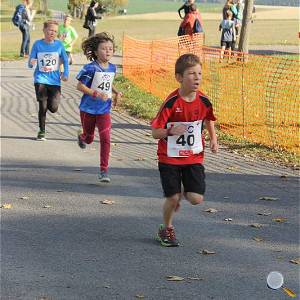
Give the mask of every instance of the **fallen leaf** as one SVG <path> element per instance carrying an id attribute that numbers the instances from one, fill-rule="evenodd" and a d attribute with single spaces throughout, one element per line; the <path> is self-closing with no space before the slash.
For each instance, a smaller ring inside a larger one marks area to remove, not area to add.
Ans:
<path id="1" fill-rule="evenodd" d="M 133 160 L 135 161 L 145 161 L 145 158 L 140 157 L 135 159 Z"/>
<path id="2" fill-rule="evenodd" d="M 231 167 L 227 167 L 227 169 L 233 171 L 241 169 L 237 166 L 229 166 Z"/>
<path id="3" fill-rule="evenodd" d="M 30 198 L 26 196 L 22 196 L 23 197 L 19 197 L 21 198 L 19 199 L 26 200 Z"/>
<path id="4" fill-rule="evenodd" d="M 263 240 L 263 238 L 258 237 L 254 237 L 253 240 L 255 240 L 257 242 L 262 242 Z"/>
<path id="5" fill-rule="evenodd" d="M 117 146 L 117 143 L 113 143 L 110 145 L 114 146 Z"/>
<path id="6" fill-rule="evenodd" d="M 279 260 L 283 259 L 283 256 L 277 256 L 276 259 L 280 259 Z"/>
<path id="7" fill-rule="evenodd" d="M 79 168 L 77 169 L 73 169 L 73 171 L 76 171 L 79 172 L 83 170 Z"/>
<path id="8" fill-rule="evenodd" d="M 105 199 L 100 202 L 103 204 L 111 205 L 115 203 L 115 201 L 107 199 Z"/>
<path id="9" fill-rule="evenodd" d="M 277 218 L 273 218 L 272 221 L 280 223 L 286 222 L 288 220 L 285 218 L 279 217 Z"/>
<path id="10" fill-rule="evenodd" d="M 117 158 L 117 161 L 122 161 L 124 159 L 120 158 Z"/>
<path id="11" fill-rule="evenodd" d="M 145 136 L 150 137 L 152 137 L 152 134 L 150 133 L 146 133 Z"/>
<path id="12" fill-rule="evenodd" d="M 49 205 L 44 205 L 43 208 L 51 208 L 51 206 Z"/>
<path id="13" fill-rule="evenodd" d="M 275 197 L 263 196 L 264 197 L 260 197 L 259 200 L 271 201 L 275 201 L 279 199 Z"/>
<path id="14" fill-rule="evenodd" d="M 216 254 L 216 252 L 204 249 L 204 251 L 203 249 L 201 253 L 204 255 L 209 255 Z"/>
<path id="15" fill-rule="evenodd" d="M 272 214 L 269 212 L 260 212 L 256 214 L 259 214 L 257 215 L 268 216 Z"/>
<path id="16" fill-rule="evenodd" d="M 188 280 L 196 280 L 194 281 L 198 280 L 199 281 L 204 280 L 204 278 L 196 277 L 187 277 Z"/>
<path id="17" fill-rule="evenodd" d="M 139 299 L 143 299 L 146 297 L 142 294 L 138 294 L 134 296 Z"/>
<path id="18" fill-rule="evenodd" d="M 294 264 L 300 264 L 300 258 L 295 258 L 297 259 L 292 259 L 288 262 L 290 262 Z"/>
<path id="19" fill-rule="evenodd" d="M 281 175 L 280 178 L 284 180 L 287 180 L 287 176 L 285 175 Z"/>
<path id="20" fill-rule="evenodd" d="M 103 287 L 108 289 L 112 287 L 109 285 L 106 285 Z"/>
<path id="21" fill-rule="evenodd" d="M 224 221 L 228 221 L 229 222 L 233 220 L 232 218 L 225 218 Z"/>
<path id="22" fill-rule="evenodd" d="M 254 223 L 250 225 L 251 227 L 256 228 L 260 228 L 264 225 L 258 223 Z"/>
<path id="23" fill-rule="evenodd" d="M 223 199 L 229 199 L 229 197 L 228 196 L 224 196 Z"/>
<path id="24" fill-rule="evenodd" d="M 182 281 L 185 279 L 183 277 L 175 276 L 166 276 L 167 280 L 170 281 Z"/>
<path id="25" fill-rule="evenodd" d="M 204 212 L 214 213 L 218 212 L 218 210 L 213 208 L 209 208 L 203 211 L 206 211 Z"/>
<path id="26" fill-rule="evenodd" d="M 4 203 L 4 204 L 0 206 L 0 208 L 7 209 L 11 209 L 12 207 L 12 205 L 7 203 Z"/>
<path id="27" fill-rule="evenodd" d="M 63 192 L 63 190 L 57 190 L 57 192 Z"/>

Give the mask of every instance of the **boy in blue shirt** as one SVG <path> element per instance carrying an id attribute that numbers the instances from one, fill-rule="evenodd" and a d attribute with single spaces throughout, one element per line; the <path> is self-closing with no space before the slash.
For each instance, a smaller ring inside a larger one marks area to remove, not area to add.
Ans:
<path id="1" fill-rule="evenodd" d="M 95 126 L 98 128 L 100 141 L 100 166 L 99 181 L 109 183 L 110 179 L 108 175 L 108 165 L 110 149 L 110 141 L 111 117 L 110 113 L 112 104 L 112 93 L 116 94 L 114 106 L 119 98 L 123 95 L 114 88 L 113 83 L 116 71 L 116 66 L 110 62 L 114 52 L 115 46 L 113 37 L 106 32 L 102 32 L 92 36 L 82 43 L 82 47 L 84 54 L 91 63 L 85 65 L 76 77 L 78 81 L 77 89 L 83 93 L 79 107 L 80 111 L 80 115 L 83 132 L 78 132 L 78 144 L 80 148 L 84 149 L 86 145 L 92 143 L 94 139 Z"/>
<path id="2" fill-rule="evenodd" d="M 60 41 L 55 39 L 58 31 L 58 22 L 51 20 L 44 23 L 43 31 L 44 33 L 44 39 L 38 40 L 33 44 L 28 63 L 29 68 L 36 66 L 34 73 L 34 83 L 37 100 L 39 104 L 39 110 L 38 114 L 39 124 L 39 129 L 37 137 L 37 140 L 42 141 L 46 140 L 45 135 L 45 126 L 47 109 L 48 110 L 53 113 L 57 112 L 60 101 L 61 91 L 61 80 L 67 81 L 69 74 L 68 58 L 63 45 Z M 60 72 L 60 65 L 62 61 L 64 69 L 63 73 Z"/>

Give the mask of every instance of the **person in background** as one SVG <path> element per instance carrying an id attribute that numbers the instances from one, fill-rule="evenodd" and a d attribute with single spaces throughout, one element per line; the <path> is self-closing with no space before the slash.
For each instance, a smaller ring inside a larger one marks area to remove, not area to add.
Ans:
<path id="1" fill-rule="evenodd" d="M 203 32 L 203 24 L 201 16 L 197 9 L 196 5 L 195 4 L 191 4 L 190 6 L 190 10 L 186 15 L 180 26 L 178 33 L 178 36 L 183 35 L 188 35 L 192 36 L 194 33 L 198 33 Z"/>
<path id="2" fill-rule="evenodd" d="M 235 22 L 231 19 L 233 18 L 233 14 L 231 10 L 227 10 L 226 14 L 227 18 L 226 20 L 222 20 L 219 26 L 219 31 L 221 31 L 221 46 L 220 61 L 223 59 L 225 50 L 228 50 L 228 59 L 230 59 L 232 47 L 232 44 L 236 39 Z"/>
<path id="3" fill-rule="evenodd" d="M 69 62 L 70 66 L 73 62 L 73 59 L 72 54 L 73 46 L 78 37 L 78 35 L 76 31 L 71 25 L 72 19 L 71 15 L 65 15 L 64 18 L 64 23 L 59 25 L 58 30 L 58 37 L 61 41 L 64 47 L 69 59 Z"/>
<path id="4" fill-rule="evenodd" d="M 21 21 L 19 27 L 20 32 L 21 30 L 22 36 L 22 40 L 20 52 L 20 57 L 28 57 L 29 53 L 30 45 L 30 25 L 33 19 L 36 12 L 35 10 L 32 10 L 32 6 L 33 2 L 30 0 L 24 0 L 23 3 L 22 16 Z"/>
<path id="5" fill-rule="evenodd" d="M 195 0 L 187 0 L 178 10 L 179 17 L 182 19 L 184 19 L 184 18 L 190 11 L 190 7 L 193 3 L 194 5 Z M 183 10 L 184 12 L 184 16 L 181 15 L 181 11 Z"/>
<path id="6" fill-rule="evenodd" d="M 101 19 L 101 16 L 98 16 L 96 12 L 96 10 L 99 4 L 97 1 L 93 0 L 92 0 L 89 7 L 88 6 L 87 12 L 85 18 L 85 23 L 84 28 L 87 28 L 89 31 L 88 37 L 94 36 L 96 27 L 97 21 L 97 19 Z"/>
<path id="7" fill-rule="evenodd" d="M 46 136 L 45 126 L 46 120 L 46 114 L 48 110 L 52 113 L 56 113 L 60 102 L 61 94 L 61 81 L 67 81 L 69 74 L 68 58 L 63 45 L 62 45 L 61 41 L 56 39 L 58 30 L 58 22 L 53 20 L 49 20 L 44 23 L 43 30 L 44 38 L 35 41 L 32 47 L 28 63 L 28 67 L 32 69 L 35 65 L 34 78 L 34 83 L 36 96 L 39 106 L 38 118 L 39 122 L 39 130 L 37 136 L 37 141 L 46 141 Z M 60 67 L 61 61 L 63 64 L 63 73 L 60 72 Z"/>

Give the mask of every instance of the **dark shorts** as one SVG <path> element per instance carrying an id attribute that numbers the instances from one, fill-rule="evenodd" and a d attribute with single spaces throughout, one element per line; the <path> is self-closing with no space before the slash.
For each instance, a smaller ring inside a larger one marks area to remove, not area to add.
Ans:
<path id="1" fill-rule="evenodd" d="M 35 88 L 36 96 L 37 101 L 41 101 L 54 102 L 59 103 L 61 95 L 61 87 L 56 85 L 50 85 L 38 83 L 36 83 L 34 84 Z"/>
<path id="2" fill-rule="evenodd" d="M 226 49 L 232 48 L 232 43 L 234 42 L 230 41 L 221 41 L 221 47 L 224 46 L 225 46 Z"/>
<path id="3" fill-rule="evenodd" d="M 181 193 L 181 184 L 183 184 L 184 192 L 191 192 L 203 195 L 205 192 L 205 178 L 204 167 L 202 164 L 180 165 L 174 165 L 159 163 L 159 167 L 161 182 L 165 197 L 170 197 L 177 193 Z"/>

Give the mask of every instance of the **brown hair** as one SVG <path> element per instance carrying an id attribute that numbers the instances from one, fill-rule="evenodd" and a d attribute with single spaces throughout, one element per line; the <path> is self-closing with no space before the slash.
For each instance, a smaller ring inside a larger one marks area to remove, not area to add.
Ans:
<path id="1" fill-rule="evenodd" d="M 83 41 L 82 46 L 81 46 L 85 56 L 86 56 L 88 60 L 92 61 L 97 59 L 97 57 L 95 53 L 95 51 L 97 51 L 99 44 L 104 43 L 109 41 L 110 42 L 113 44 L 114 52 L 115 50 L 115 46 L 114 37 L 108 33 L 106 32 L 102 32 L 97 34 L 96 34 Z"/>
<path id="2" fill-rule="evenodd" d="M 188 53 L 190 54 L 185 54 L 180 56 L 177 60 L 175 64 L 175 74 L 178 74 L 183 75 L 184 71 L 189 68 L 192 67 L 193 67 L 199 64 L 201 67 L 201 63 L 199 57 L 193 54 L 192 54 Z"/>
<path id="3" fill-rule="evenodd" d="M 58 26 L 58 22 L 54 20 L 47 20 L 47 21 L 43 23 L 43 29 L 45 29 L 51 25 L 55 25 Z"/>

